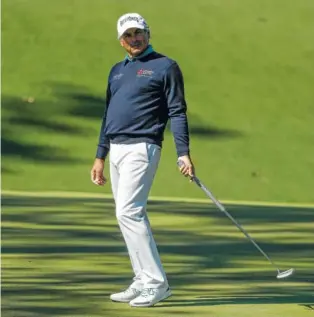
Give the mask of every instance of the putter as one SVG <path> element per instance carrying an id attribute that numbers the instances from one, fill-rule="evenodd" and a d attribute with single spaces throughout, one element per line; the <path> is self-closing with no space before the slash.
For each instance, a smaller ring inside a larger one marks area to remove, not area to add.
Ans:
<path id="1" fill-rule="evenodd" d="M 278 267 L 270 258 L 261 248 L 240 224 L 229 214 L 225 208 L 214 196 L 196 176 L 194 176 L 190 179 L 197 184 L 214 203 L 219 209 L 221 211 L 234 223 L 237 227 L 253 244 L 261 253 L 272 265 L 276 270 L 277 272 L 277 279 L 282 279 L 286 278 L 290 276 L 296 271 L 292 268 L 288 270 L 284 271 L 280 271 Z M 179 160 L 177 164 L 180 168 L 185 163 Z"/>

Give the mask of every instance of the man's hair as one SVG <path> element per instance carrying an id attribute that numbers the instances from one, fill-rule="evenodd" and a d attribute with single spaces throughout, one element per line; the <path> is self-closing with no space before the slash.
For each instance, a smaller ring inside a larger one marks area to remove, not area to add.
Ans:
<path id="1" fill-rule="evenodd" d="M 151 38 L 150 29 L 148 28 L 144 30 L 148 35 L 149 40 Z"/>

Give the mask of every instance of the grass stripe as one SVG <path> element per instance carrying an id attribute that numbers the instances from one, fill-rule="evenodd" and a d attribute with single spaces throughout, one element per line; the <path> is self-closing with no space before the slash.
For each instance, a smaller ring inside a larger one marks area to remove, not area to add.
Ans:
<path id="1" fill-rule="evenodd" d="M 21 191 L 3 190 L 2 195 L 20 196 L 24 196 L 35 197 L 33 196 L 42 197 L 79 198 L 102 198 L 111 199 L 113 198 L 111 194 L 104 194 L 84 192 L 77 192 L 65 191 L 61 192 L 55 191 L 44 192 Z M 254 206 L 277 207 L 285 207 L 308 208 L 314 208 L 314 203 L 300 203 L 278 202 L 256 201 L 236 200 L 221 200 L 221 203 L 228 205 L 241 205 Z M 151 201 L 160 201 L 179 202 L 209 204 L 207 203 L 212 203 L 210 199 L 193 198 L 183 197 L 172 197 L 152 196 L 148 199 Z"/>

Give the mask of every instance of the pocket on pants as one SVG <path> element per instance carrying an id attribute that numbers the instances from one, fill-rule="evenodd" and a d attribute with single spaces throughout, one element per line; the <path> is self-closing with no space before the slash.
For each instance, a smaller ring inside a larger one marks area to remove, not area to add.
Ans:
<path id="1" fill-rule="evenodd" d="M 147 158 L 149 163 L 151 163 L 153 161 L 159 160 L 161 152 L 161 147 L 155 144 L 145 143 L 146 147 Z"/>
<path id="2" fill-rule="evenodd" d="M 133 145 L 133 150 L 132 148 L 133 155 L 136 155 L 137 159 L 148 164 L 150 164 L 154 162 L 159 161 L 161 149 L 158 145 L 143 142 L 135 145 Z"/>

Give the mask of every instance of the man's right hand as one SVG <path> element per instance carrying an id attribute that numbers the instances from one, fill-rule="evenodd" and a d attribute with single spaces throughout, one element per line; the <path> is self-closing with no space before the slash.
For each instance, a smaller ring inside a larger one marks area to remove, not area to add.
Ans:
<path id="1" fill-rule="evenodd" d="M 104 166 L 105 160 L 97 158 L 96 158 L 93 166 L 91 172 L 91 179 L 93 183 L 99 186 L 103 186 L 107 181 L 105 177 L 104 176 Z"/>

